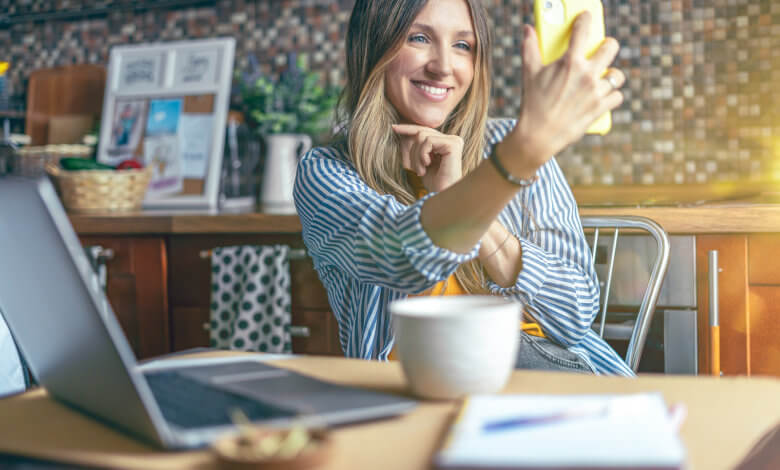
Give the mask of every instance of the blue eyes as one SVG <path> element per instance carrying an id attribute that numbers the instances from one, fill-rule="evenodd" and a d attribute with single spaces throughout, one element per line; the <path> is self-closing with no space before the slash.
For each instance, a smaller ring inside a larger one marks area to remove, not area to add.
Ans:
<path id="1" fill-rule="evenodd" d="M 415 43 L 426 44 L 430 42 L 426 36 L 422 34 L 414 34 L 409 36 L 408 42 Z M 461 49 L 465 51 L 471 51 L 472 47 L 468 42 L 463 41 L 459 41 L 453 45 L 455 47 Z"/>

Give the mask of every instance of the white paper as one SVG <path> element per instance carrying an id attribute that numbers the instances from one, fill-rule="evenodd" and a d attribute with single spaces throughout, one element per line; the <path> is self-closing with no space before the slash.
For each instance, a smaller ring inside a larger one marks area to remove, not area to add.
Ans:
<path id="1" fill-rule="evenodd" d="M 482 395 L 471 397 L 463 414 L 453 427 L 449 441 L 436 457 L 439 467 L 494 468 L 543 468 L 616 467 L 622 468 L 645 467 L 677 469 L 683 466 L 685 453 L 674 426 L 669 417 L 666 405 L 660 394 L 645 393 L 632 395 L 588 395 L 570 396 L 516 395 Z M 543 424 L 524 425 L 496 431 L 485 431 L 483 426 L 490 421 L 521 417 L 551 416 L 565 411 L 580 410 L 584 407 L 591 409 L 602 407 L 606 412 L 569 418 Z"/>
<path id="2" fill-rule="evenodd" d="M 122 57 L 120 62 L 119 83 L 118 88 L 124 91 L 131 89 L 142 89 L 147 87 L 160 85 L 163 59 L 163 54 L 160 52 L 145 53 L 141 52 L 129 53 Z"/>
<path id="3" fill-rule="evenodd" d="M 179 155 L 177 135 L 161 135 L 154 137 L 148 137 L 144 139 L 144 165 L 152 167 L 153 174 L 146 195 L 147 199 L 152 199 L 157 196 L 181 192 L 183 187 L 182 174 L 182 167 Z"/>
<path id="4" fill-rule="evenodd" d="M 183 167 L 183 178 L 189 178 L 206 179 L 209 157 L 211 150 L 211 141 L 213 130 L 213 114 L 182 114 L 179 121 L 178 132 L 179 146 Z"/>
<path id="5" fill-rule="evenodd" d="M 209 49 L 203 48 L 176 51 L 176 64 L 174 78 L 174 87 L 202 85 L 208 86 L 217 82 L 218 78 L 218 71 L 219 47 L 213 47 Z"/>

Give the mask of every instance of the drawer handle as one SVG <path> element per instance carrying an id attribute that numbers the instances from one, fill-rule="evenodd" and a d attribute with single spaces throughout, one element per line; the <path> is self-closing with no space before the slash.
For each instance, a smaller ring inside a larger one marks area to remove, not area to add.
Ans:
<path id="1" fill-rule="evenodd" d="M 290 333 L 291 337 L 306 338 L 310 338 L 311 334 L 310 328 L 306 326 L 290 326 Z"/>
<path id="2" fill-rule="evenodd" d="M 113 260 L 115 256 L 115 252 L 112 248 L 108 248 L 98 247 L 96 255 L 97 260 L 103 262 Z"/>
<path id="3" fill-rule="evenodd" d="M 305 326 L 290 326 L 290 333 L 291 337 L 302 338 L 309 338 L 311 335 L 311 331 L 309 327 Z M 202 325 L 203 330 L 208 331 L 211 329 L 210 322 L 204 322 Z"/>

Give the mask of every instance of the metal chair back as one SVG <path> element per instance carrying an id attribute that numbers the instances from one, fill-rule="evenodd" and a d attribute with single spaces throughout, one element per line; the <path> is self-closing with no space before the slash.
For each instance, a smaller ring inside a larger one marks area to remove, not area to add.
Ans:
<path id="1" fill-rule="evenodd" d="M 648 234 L 655 240 L 657 248 L 655 258 L 652 263 L 652 270 L 632 330 L 625 359 L 628 365 L 636 372 L 645 345 L 658 298 L 668 267 L 670 252 L 670 244 L 668 236 L 664 229 L 654 221 L 648 218 L 639 216 L 581 216 L 583 228 L 588 232 L 592 231 L 593 237 L 591 247 L 594 263 L 599 249 L 599 237 L 602 232 L 606 232 L 612 236 L 607 257 L 607 270 L 606 279 L 599 279 L 602 287 L 600 322 L 598 329 L 599 334 L 603 337 L 604 333 L 617 251 L 618 243 L 621 232 L 631 232 L 640 231 Z"/>

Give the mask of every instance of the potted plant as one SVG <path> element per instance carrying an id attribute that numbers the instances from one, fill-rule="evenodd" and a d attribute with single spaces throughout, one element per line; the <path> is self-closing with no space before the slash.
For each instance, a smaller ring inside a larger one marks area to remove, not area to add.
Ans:
<path id="1" fill-rule="evenodd" d="M 318 74 L 307 70 L 306 56 L 290 54 L 287 69 L 276 78 L 260 74 L 256 58 L 250 56 L 250 72 L 239 75 L 241 107 L 248 123 L 261 137 L 265 144 L 266 154 L 261 193 L 261 207 L 264 212 L 275 213 L 295 213 L 292 196 L 292 190 L 298 158 L 312 146 L 312 138 L 319 138 L 330 130 L 338 96 L 338 88 L 334 86 L 322 86 Z"/>

